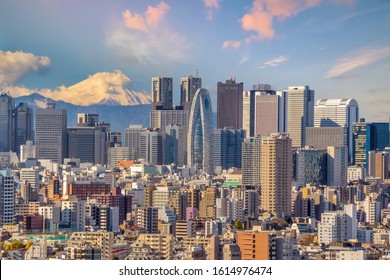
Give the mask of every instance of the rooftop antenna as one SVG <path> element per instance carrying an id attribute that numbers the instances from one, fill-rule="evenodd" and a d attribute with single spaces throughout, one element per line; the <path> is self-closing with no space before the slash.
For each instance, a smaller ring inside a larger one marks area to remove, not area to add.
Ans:
<path id="1" fill-rule="evenodd" d="M 235 83 L 236 79 L 236 75 L 234 75 L 233 80 Z"/>
<path id="2" fill-rule="evenodd" d="M 230 77 L 231 82 L 233 79 L 233 74 L 231 72 Z"/>
<path id="3" fill-rule="evenodd" d="M 199 71 L 200 70 L 196 69 L 196 78 L 200 77 L 199 76 Z"/>

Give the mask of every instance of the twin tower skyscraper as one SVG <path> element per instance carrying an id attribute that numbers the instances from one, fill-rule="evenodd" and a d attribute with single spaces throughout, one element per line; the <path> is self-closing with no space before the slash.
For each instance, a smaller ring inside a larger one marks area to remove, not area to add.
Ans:
<path id="1" fill-rule="evenodd" d="M 200 77 L 194 77 L 190 75 L 180 79 L 180 87 L 181 97 L 179 106 L 173 106 L 173 79 L 166 77 L 156 77 L 152 78 L 152 100 L 150 117 L 151 123 L 151 128 L 159 128 L 162 132 L 164 140 L 163 159 L 164 163 L 173 163 L 177 166 L 188 165 L 209 174 L 213 174 L 212 154 L 213 116 L 211 99 L 208 90 L 202 88 L 202 81 Z"/>

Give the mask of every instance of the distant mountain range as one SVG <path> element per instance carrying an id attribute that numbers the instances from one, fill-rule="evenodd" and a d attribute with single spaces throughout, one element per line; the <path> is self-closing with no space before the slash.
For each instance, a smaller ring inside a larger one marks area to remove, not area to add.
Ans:
<path id="1" fill-rule="evenodd" d="M 75 105 L 84 106 L 100 104 L 116 106 L 117 105 L 121 105 L 125 106 L 130 105 L 136 105 L 151 104 L 151 96 L 143 90 L 134 90 L 135 85 L 124 73 L 119 70 L 112 72 L 101 72 L 90 75 L 87 79 L 68 87 L 63 85 L 55 89 L 48 89 L 32 90 L 22 87 L 15 87 L 10 94 L 14 97 L 19 97 L 31 94 L 38 91 L 41 96 L 55 100 L 69 103 Z"/>

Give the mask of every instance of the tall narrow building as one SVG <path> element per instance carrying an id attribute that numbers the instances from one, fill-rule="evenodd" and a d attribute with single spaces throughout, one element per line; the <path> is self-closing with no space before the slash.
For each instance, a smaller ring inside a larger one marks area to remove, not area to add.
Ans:
<path id="1" fill-rule="evenodd" d="M 0 170 L 0 227 L 7 224 L 11 224 L 15 223 L 15 187 L 14 178 L 11 170 Z"/>
<path id="2" fill-rule="evenodd" d="M 125 147 L 129 147 L 129 159 L 132 160 L 138 160 L 140 156 L 140 136 L 144 129 L 141 125 L 129 125 L 129 127 L 125 129 Z"/>
<path id="3" fill-rule="evenodd" d="M 242 129 L 243 123 L 243 83 L 236 83 L 235 79 L 231 78 L 230 80 L 226 80 L 226 83 L 218 82 L 217 87 L 217 128 L 222 128 Z"/>
<path id="4" fill-rule="evenodd" d="M 173 108 L 173 102 L 172 98 L 173 90 L 173 80 L 172 78 L 164 77 L 153 77 L 152 80 L 152 110 L 160 109 L 165 110 L 169 110 Z"/>
<path id="5" fill-rule="evenodd" d="M 190 75 L 183 77 L 180 80 L 181 101 L 180 105 L 185 109 L 183 110 L 190 110 L 191 108 L 191 103 L 195 95 L 196 91 L 202 87 L 202 79 L 199 77 L 194 77 Z"/>
<path id="6" fill-rule="evenodd" d="M 36 112 L 36 154 L 39 159 L 48 159 L 52 160 L 57 163 L 62 163 L 64 158 L 67 152 L 67 139 L 66 135 L 67 129 L 67 113 L 66 109 L 61 109 L 55 108 L 55 102 L 49 101 L 45 109 L 38 108 Z"/>
<path id="7" fill-rule="evenodd" d="M 261 160 L 261 205 L 263 209 L 272 213 L 280 217 L 289 217 L 291 214 L 291 191 L 292 169 L 292 142 L 287 133 L 275 133 L 267 137 L 262 137 Z"/>
<path id="8" fill-rule="evenodd" d="M 213 166 L 212 157 L 213 153 L 212 140 L 212 133 L 213 129 L 212 118 L 212 107 L 209 92 L 205 89 L 198 89 L 192 102 L 189 120 L 187 152 L 187 157 L 188 165 L 198 169 L 202 169 L 204 173 L 211 174 L 213 173 Z"/>
<path id="9" fill-rule="evenodd" d="M 14 109 L 15 125 L 15 142 L 14 140 L 15 145 L 14 149 L 19 155 L 20 151 L 20 146 L 25 145 L 27 141 L 33 141 L 33 119 L 32 114 L 33 116 L 32 108 L 26 103 L 21 103 Z"/>
<path id="10" fill-rule="evenodd" d="M 289 86 L 287 92 L 288 95 L 287 100 L 288 104 L 287 107 L 288 119 L 287 132 L 289 133 L 292 140 L 292 147 L 305 147 L 306 129 L 308 127 L 313 127 L 314 121 L 314 90 L 310 90 L 309 86 Z"/>
<path id="11" fill-rule="evenodd" d="M 260 190 L 261 180 L 261 169 L 260 171 L 261 165 L 261 139 L 260 135 L 255 137 L 245 138 L 242 144 L 242 185 L 247 189 L 253 189 Z"/>
<path id="12" fill-rule="evenodd" d="M 144 159 L 147 162 L 152 164 L 159 165 L 163 164 L 163 132 L 159 129 L 153 129 L 149 128 L 142 132 L 140 136 L 140 158 Z"/>
<path id="13" fill-rule="evenodd" d="M 14 150 L 14 120 L 13 116 L 14 104 L 14 100 L 9 93 L 1 93 L 0 96 L 0 152 L 8 152 Z"/>

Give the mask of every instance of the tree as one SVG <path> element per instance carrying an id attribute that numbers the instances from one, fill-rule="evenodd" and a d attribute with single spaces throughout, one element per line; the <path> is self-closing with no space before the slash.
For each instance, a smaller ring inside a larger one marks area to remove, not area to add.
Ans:
<path id="1" fill-rule="evenodd" d="M 243 229 L 244 229 L 244 225 L 238 220 L 236 220 L 233 227 L 235 229 L 240 229 L 238 230 Z"/>
<path id="2" fill-rule="evenodd" d="M 34 242 L 30 241 L 26 244 L 25 248 L 28 250 L 33 244 L 33 243 Z"/>

